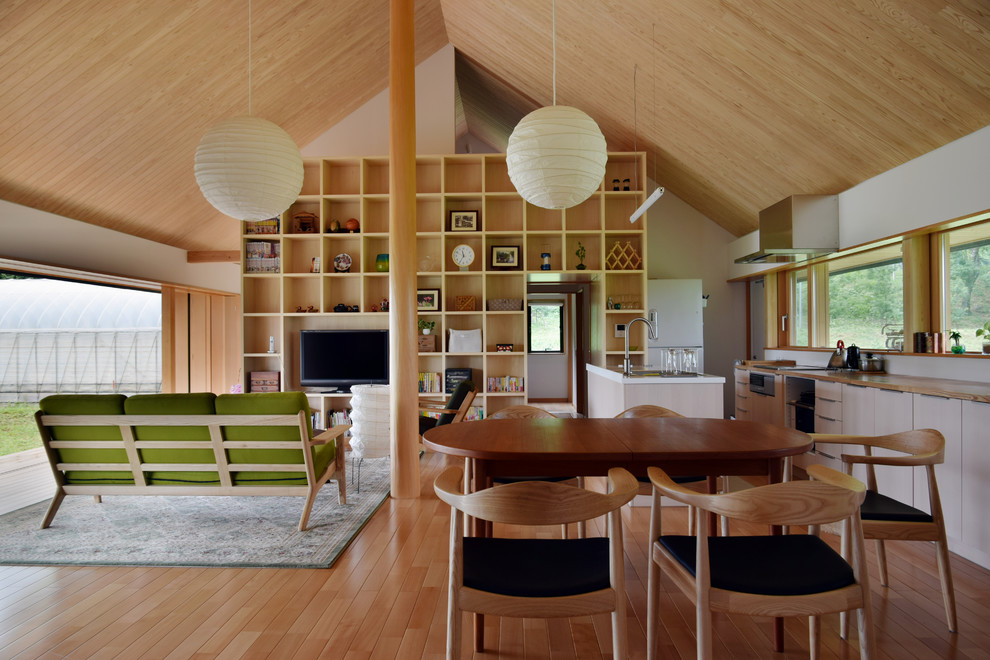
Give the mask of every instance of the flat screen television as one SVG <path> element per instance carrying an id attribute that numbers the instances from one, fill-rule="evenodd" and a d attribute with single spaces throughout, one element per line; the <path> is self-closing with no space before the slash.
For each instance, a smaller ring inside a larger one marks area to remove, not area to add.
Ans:
<path id="1" fill-rule="evenodd" d="M 322 388 L 328 391 L 349 391 L 353 384 L 387 384 L 389 380 L 389 351 L 388 330 L 353 330 L 300 330 L 300 386 Z"/>

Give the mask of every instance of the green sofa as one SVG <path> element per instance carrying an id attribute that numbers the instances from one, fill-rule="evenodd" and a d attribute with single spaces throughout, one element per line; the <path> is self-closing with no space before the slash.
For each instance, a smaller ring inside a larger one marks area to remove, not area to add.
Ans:
<path id="1" fill-rule="evenodd" d="M 349 425 L 339 425 L 314 437 L 307 397 L 301 392 L 216 394 L 208 393 L 133 395 L 52 395 L 42 399 L 35 417 L 58 489 L 41 525 L 48 528 L 65 495 L 115 495 L 294 495 L 306 498 L 298 529 L 305 531 L 316 493 L 333 476 L 338 484 L 338 503 L 347 503 L 343 436 Z"/>

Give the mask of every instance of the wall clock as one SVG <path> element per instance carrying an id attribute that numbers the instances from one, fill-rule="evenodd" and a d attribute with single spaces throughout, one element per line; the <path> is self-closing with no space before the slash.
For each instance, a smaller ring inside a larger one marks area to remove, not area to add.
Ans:
<path id="1" fill-rule="evenodd" d="M 460 244 L 455 246 L 452 252 L 452 259 L 455 265 L 457 265 L 461 271 L 467 271 L 475 259 L 475 252 L 468 244 Z"/>

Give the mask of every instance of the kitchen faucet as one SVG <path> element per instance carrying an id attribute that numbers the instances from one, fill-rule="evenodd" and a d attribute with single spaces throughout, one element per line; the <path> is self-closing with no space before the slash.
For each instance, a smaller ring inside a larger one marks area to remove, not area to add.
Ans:
<path id="1" fill-rule="evenodd" d="M 646 324 L 649 330 L 649 339 L 655 341 L 659 338 L 658 331 L 658 314 L 656 310 L 650 310 L 648 315 L 649 319 L 642 317 L 637 317 L 633 319 L 626 324 L 624 342 L 623 376 L 632 376 L 632 365 L 631 365 L 629 340 L 633 324 L 637 322 L 642 322 Z"/>

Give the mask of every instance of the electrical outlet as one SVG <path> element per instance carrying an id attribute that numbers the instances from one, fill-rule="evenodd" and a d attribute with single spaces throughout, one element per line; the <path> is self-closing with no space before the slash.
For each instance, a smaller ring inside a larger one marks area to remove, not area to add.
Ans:
<path id="1" fill-rule="evenodd" d="M 626 324 L 618 323 L 614 325 L 614 337 L 619 338 L 624 338 L 626 333 Z"/>

